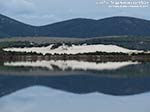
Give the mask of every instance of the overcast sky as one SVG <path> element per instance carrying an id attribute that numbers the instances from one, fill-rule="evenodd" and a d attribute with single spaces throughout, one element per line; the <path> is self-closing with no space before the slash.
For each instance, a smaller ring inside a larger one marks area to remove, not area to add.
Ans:
<path id="1" fill-rule="evenodd" d="M 99 19 L 112 16 L 130 16 L 142 18 L 150 20 L 150 7 L 148 8 L 113 8 L 103 7 L 100 5 L 98 5 L 96 4 L 97 0 L 0 0 L 0 13 L 8 16 L 26 23 L 34 25 L 43 25 L 52 23 L 68 19 L 75 18 L 84 18 Z"/>

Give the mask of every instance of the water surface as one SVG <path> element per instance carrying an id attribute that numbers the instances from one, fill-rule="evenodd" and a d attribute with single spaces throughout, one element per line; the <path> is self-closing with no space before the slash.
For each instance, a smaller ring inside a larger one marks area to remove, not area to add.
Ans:
<path id="1" fill-rule="evenodd" d="M 150 93 L 150 63 L 134 62 L 89 62 L 73 60 L 42 60 L 38 61 L 5 61 L 0 64 L 0 112 L 31 112 L 35 111 L 39 112 L 43 111 L 47 112 L 51 111 L 56 112 L 60 111 L 63 112 L 85 112 L 83 111 L 90 112 L 100 112 L 98 111 L 107 112 L 135 112 L 149 112 L 150 110 L 149 103 Z"/>

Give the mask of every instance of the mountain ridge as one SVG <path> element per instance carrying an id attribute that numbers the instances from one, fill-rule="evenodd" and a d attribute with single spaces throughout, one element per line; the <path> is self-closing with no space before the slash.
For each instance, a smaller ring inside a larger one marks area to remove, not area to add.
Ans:
<path id="1" fill-rule="evenodd" d="M 101 19 L 95 20 L 97 19 L 78 18 L 67 20 L 42 26 L 35 26 L 24 23 L 21 22 L 6 16 L 0 14 L 0 37 L 27 37 L 31 36 L 36 37 L 40 36 L 49 37 L 70 37 L 70 38 L 74 37 L 83 38 L 90 37 L 109 36 L 125 36 L 123 35 L 132 36 L 150 36 L 150 21 L 138 18 L 133 17 L 121 16 L 115 16 Z"/>

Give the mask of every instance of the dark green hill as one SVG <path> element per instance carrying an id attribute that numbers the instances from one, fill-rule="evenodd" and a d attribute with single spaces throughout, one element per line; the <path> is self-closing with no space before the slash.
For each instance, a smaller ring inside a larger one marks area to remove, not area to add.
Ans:
<path id="1" fill-rule="evenodd" d="M 20 22 L 10 18 L 3 15 L 0 15 L 0 37 L 22 37 L 33 36 L 37 37 L 37 36 L 56 37 L 79 37 L 77 38 L 86 37 L 90 37 L 109 36 L 124 36 L 122 35 L 131 36 L 150 36 L 150 21 L 136 18 L 130 17 L 112 17 L 98 20 L 88 19 L 79 18 L 77 19 L 73 19 L 56 23 L 48 25 L 42 26 L 33 26 L 26 24 Z"/>

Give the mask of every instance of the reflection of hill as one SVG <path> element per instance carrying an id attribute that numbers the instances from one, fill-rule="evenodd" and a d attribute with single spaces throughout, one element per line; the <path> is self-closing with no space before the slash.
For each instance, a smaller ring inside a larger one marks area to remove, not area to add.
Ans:
<path id="1" fill-rule="evenodd" d="M 38 76 L 40 77 L 32 76 L 7 76 L 1 75 L 0 78 L 0 95 L 1 97 L 7 95 L 24 88 L 36 85 L 40 85 L 52 88 L 59 89 L 63 91 L 71 92 L 77 94 L 85 94 L 94 92 L 98 92 L 111 95 L 132 95 L 147 92 L 150 90 L 150 77 L 145 77 L 125 78 L 121 78 L 103 77 L 94 76 L 86 74 L 77 74 L 79 75 L 65 76 L 52 76 L 54 77 L 46 76 Z"/>
<path id="2" fill-rule="evenodd" d="M 147 92 L 150 90 L 150 75 L 149 77 L 150 69 L 150 64 L 148 63 L 126 62 L 109 62 L 103 63 L 75 61 L 39 61 L 35 62 L 18 62 L 4 63 L 5 66 L 0 65 L 0 95 L 1 97 L 5 95 L 10 94 L 21 89 L 32 86 L 36 85 L 40 85 L 65 91 L 70 92 L 77 94 L 85 94 L 89 93 L 96 92 L 112 95 L 132 95 Z"/>

